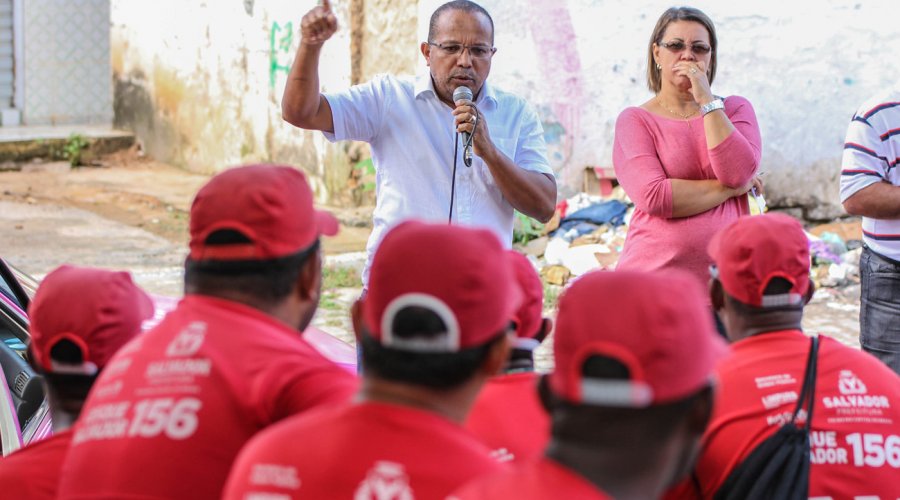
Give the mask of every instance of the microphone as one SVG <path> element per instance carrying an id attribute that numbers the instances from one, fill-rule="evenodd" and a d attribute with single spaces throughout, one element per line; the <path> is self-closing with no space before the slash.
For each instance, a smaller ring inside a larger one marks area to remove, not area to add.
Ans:
<path id="1" fill-rule="evenodd" d="M 454 90 L 452 98 L 454 102 L 461 100 L 466 100 L 473 101 L 473 95 L 472 90 L 465 86 L 459 86 Z M 470 133 L 466 132 L 462 132 L 464 149 L 463 157 L 465 165 L 470 167 L 472 156 L 470 140 L 471 141 Z"/>

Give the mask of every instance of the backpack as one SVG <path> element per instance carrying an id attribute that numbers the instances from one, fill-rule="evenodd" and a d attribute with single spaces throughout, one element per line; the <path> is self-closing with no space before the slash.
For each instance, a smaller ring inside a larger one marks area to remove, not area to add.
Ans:
<path id="1" fill-rule="evenodd" d="M 714 500 L 807 500 L 808 496 L 810 467 L 810 447 L 809 436 L 813 412 L 817 365 L 817 355 L 820 341 L 818 336 L 813 336 L 811 340 L 802 389 L 791 420 L 772 435 L 760 443 L 729 475 L 724 483 L 714 495 Z M 807 417 L 804 425 L 798 426 L 796 422 L 799 412 L 805 405 L 807 409 Z"/>

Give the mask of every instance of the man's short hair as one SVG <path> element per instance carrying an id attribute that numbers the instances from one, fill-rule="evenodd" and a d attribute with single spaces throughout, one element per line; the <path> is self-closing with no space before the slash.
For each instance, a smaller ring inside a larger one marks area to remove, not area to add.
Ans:
<path id="1" fill-rule="evenodd" d="M 468 381 L 485 362 L 492 347 L 502 340 L 507 331 L 497 332 L 496 336 L 482 345 L 466 348 L 453 352 L 425 352 L 387 347 L 372 337 L 364 328 L 360 341 L 364 373 L 386 380 L 425 387 L 430 389 L 441 390 L 453 389 Z M 447 327 L 442 319 L 432 310 L 422 307 L 408 307 L 397 314 L 393 335 L 398 338 L 412 340 L 445 335 Z"/>
<path id="2" fill-rule="evenodd" d="M 568 441 L 589 443 L 593 445 L 624 446 L 637 440 L 643 443 L 662 442 L 678 429 L 677 423 L 687 416 L 698 399 L 712 390 L 710 385 L 677 400 L 639 408 L 612 407 L 570 402 L 556 394 L 549 386 L 549 379 L 544 375 L 539 386 L 541 400 L 551 417 L 551 432 L 554 438 Z M 582 368 L 582 375 L 587 378 L 626 381 L 632 378 L 629 368 L 617 359 L 596 355 L 586 360 Z"/>
<path id="3" fill-rule="evenodd" d="M 732 307 L 742 314 L 763 314 L 776 312 L 793 311 L 802 311 L 805 306 L 804 302 L 797 304 L 786 304 L 779 306 L 758 307 L 743 302 L 732 296 L 726 291 Z M 768 283 L 763 291 L 763 297 L 770 296 L 781 296 L 787 294 L 792 290 L 793 286 L 788 280 L 778 277 L 774 277 Z"/>
<path id="4" fill-rule="evenodd" d="M 442 5 L 435 10 L 430 19 L 427 42 L 435 43 L 434 36 L 437 30 L 437 24 L 440 17 L 444 12 L 451 10 L 456 10 L 471 13 L 479 13 L 483 15 L 488 19 L 491 29 L 491 44 L 494 40 L 494 23 L 492 18 L 486 9 L 471 1 L 467 0 L 453 0 Z"/>
<path id="5" fill-rule="evenodd" d="M 185 292 L 216 296 L 223 290 L 241 293 L 255 298 L 263 303 L 272 304 L 279 302 L 288 296 L 295 285 L 302 270 L 319 247 L 318 239 L 312 245 L 294 254 L 271 259 L 219 261 L 210 260 L 198 261 L 187 258 L 185 262 Z M 214 240 L 216 235 L 210 235 Z"/>

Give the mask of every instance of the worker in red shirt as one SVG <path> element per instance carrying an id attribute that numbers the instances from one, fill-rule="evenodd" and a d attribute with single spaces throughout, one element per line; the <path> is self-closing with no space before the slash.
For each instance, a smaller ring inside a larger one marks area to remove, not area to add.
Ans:
<path id="1" fill-rule="evenodd" d="M 29 362 L 36 372 L 42 375 L 49 404 L 54 435 L 34 443 L 0 460 L 0 491 L 4 498 L 29 499 L 55 499 L 63 461 L 72 437 L 71 427 L 78 417 L 94 381 L 116 351 L 140 332 L 142 322 L 152 316 L 153 305 L 149 297 L 133 283 L 128 273 L 67 266 L 61 266 L 47 275 L 39 287 L 29 308 L 30 330 Z"/>
<path id="2" fill-rule="evenodd" d="M 802 309 L 812 296 L 814 287 L 809 276 L 809 243 L 801 225 L 794 219 L 780 213 L 739 219 L 712 239 L 708 251 L 715 264 L 710 288 L 713 304 L 723 320 L 731 345 L 728 353 L 717 365 L 720 391 L 710 426 L 704 437 L 704 448 L 695 468 L 694 481 L 687 481 L 670 494 L 668 498 L 713 498 L 731 472 L 763 441 L 790 420 L 798 400 L 811 341 L 801 330 Z M 873 356 L 820 335 L 810 440 L 809 498 L 838 498 L 900 499 L 900 378 Z M 805 424 L 807 412 L 801 411 L 798 424 Z"/>
<path id="3" fill-rule="evenodd" d="M 185 298 L 156 326 L 117 354 L 99 379 L 75 429 L 60 485 L 60 498 L 155 498 L 178 499 L 219 498 L 237 451 L 258 431 L 284 418 L 314 409 L 342 404 L 356 391 L 356 378 L 321 355 L 300 336 L 313 317 L 320 296 L 321 276 L 320 235 L 334 235 L 338 224 L 332 215 L 314 210 L 311 191 L 302 172 L 287 166 L 256 165 L 230 169 L 213 177 L 196 195 L 190 210 L 190 251 L 185 264 Z"/>
<path id="4" fill-rule="evenodd" d="M 555 371 L 542 377 L 538 387 L 541 399 L 552 420 L 551 440 L 542 459 L 526 464 L 517 464 L 512 470 L 477 479 L 452 496 L 462 500 L 479 499 L 657 499 L 666 487 L 689 471 L 713 407 L 713 366 L 725 347 L 709 317 L 701 289 L 691 277 L 677 271 L 649 274 L 630 271 L 589 273 L 576 280 L 561 296 L 554 339 Z"/>
<path id="5" fill-rule="evenodd" d="M 510 356 L 502 373 L 489 381 L 481 391 L 465 423 L 466 427 L 493 450 L 495 457 L 503 461 L 528 461 L 539 457 L 543 452 L 549 439 L 550 421 L 539 400 L 536 389 L 539 376 L 535 371 L 534 352 L 552 328 L 552 320 L 543 316 L 543 283 L 528 258 L 514 250 L 507 250 L 507 256 L 513 268 L 516 280 L 522 292 L 523 300 L 513 319 L 516 326 L 516 336 L 513 341 Z"/>
<path id="6" fill-rule="evenodd" d="M 364 364 L 362 387 L 353 406 L 293 419 L 255 437 L 241 453 L 230 476 L 225 499 L 266 498 L 443 500 L 453 489 L 474 478 L 505 467 L 491 456 L 490 450 L 461 426 L 480 388 L 506 363 L 512 318 L 521 298 L 499 239 L 487 230 L 409 221 L 396 226 L 384 238 L 374 257 L 367 295 L 355 304 L 352 313 Z"/>

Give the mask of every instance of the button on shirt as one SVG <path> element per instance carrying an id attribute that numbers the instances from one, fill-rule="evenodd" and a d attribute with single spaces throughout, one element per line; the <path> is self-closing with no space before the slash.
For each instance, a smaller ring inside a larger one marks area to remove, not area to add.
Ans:
<path id="1" fill-rule="evenodd" d="M 387 230 L 395 224 L 410 218 L 436 222 L 447 221 L 450 207 L 454 152 L 456 133 L 451 107 L 441 101 L 435 93 L 430 73 L 416 77 L 400 77 L 381 75 L 366 83 L 354 86 L 343 92 L 325 95 L 333 114 L 334 133 L 324 134 L 329 141 L 356 140 L 370 143 L 376 174 L 377 203 L 374 213 L 373 230 L 367 244 L 367 262 L 362 281 L 368 282 L 368 269 L 375 250 Z M 533 109 L 522 99 L 485 84 L 475 103 L 487 124 L 493 144 L 520 168 L 552 175 L 546 156 L 546 147 L 541 123 Z M 514 209 L 500 192 L 487 165 L 475 155 L 470 168 L 462 162 L 463 149 L 461 143 L 456 156 L 457 166 L 453 222 L 462 225 L 486 227 L 494 232 L 506 247 L 511 246 Z"/>

